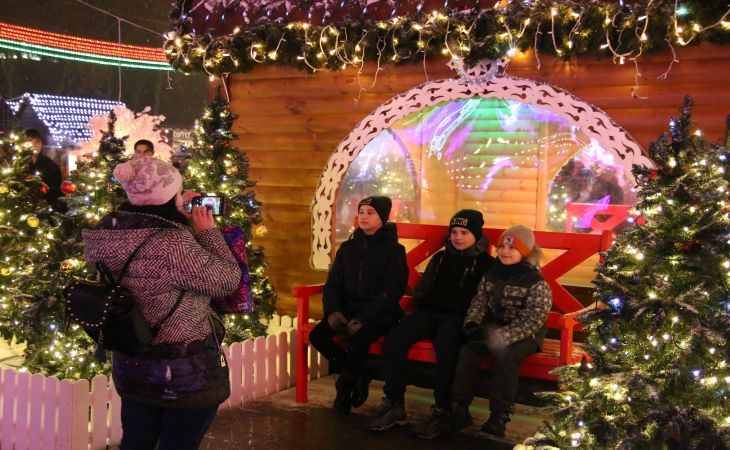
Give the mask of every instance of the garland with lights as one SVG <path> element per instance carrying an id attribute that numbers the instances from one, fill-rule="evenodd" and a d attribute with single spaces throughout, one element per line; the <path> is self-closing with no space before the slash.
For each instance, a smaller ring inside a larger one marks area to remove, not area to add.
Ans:
<path id="1" fill-rule="evenodd" d="M 265 273 L 268 267 L 265 262 L 263 249 L 251 244 L 252 231 L 256 236 L 263 236 L 267 231 L 265 226 L 261 224 L 261 206 L 251 189 L 256 183 L 248 178 L 248 159 L 240 150 L 230 143 L 238 138 L 231 130 L 236 116 L 230 112 L 228 102 L 222 99 L 219 90 L 216 97 L 207 107 L 202 118 L 196 124 L 193 134 L 194 143 L 190 150 L 191 156 L 185 176 L 185 188 L 207 195 L 220 195 L 226 198 L 227 206 L 227 214 L 216 217 L 216 224 L 221 227 L 233 225 L 239 226 L 243 229 L 247 244 L 246 248 L 251 279 L 251 287 L 256 305 L 246 314 L 236 314 L 224 316 L 227 331 L 226 342 L 239 342 L 253 337 L 265 335 L 268 321 L 275 311 L 276 295 Z"/>
<path id="2" fill-rule="evenodd" d="M 245 72 L 260 64 L 284 64 L 311 71 L 346 68 L 350 66 L 361 68 L 365 61 L 377 61 L 378 65 L 406 62 L 420 62 L 425 58 L 442 55 L 462 60 L 469 67 L 481 60 L 515 56 L 518 52 L 532 48 L 537 53 L 551 54 L 567 59 L 578 55 L 592 53 L 598 58 L 611 57 L 620 62 L 638 59 L 642 54 L 673 46 L 708 41 L 723 43 L 730 41 L 730 9 L 725 1 L 686 0 L 679 4 L 674 0 L 639 0 L 630 5 L 619 2 L 597 2 L 593 0 L 576 0 L 558 3 L 538 1 L 510 2 L 503 8 L 454 12 L 448 9 L 429 13 L 416 11 L 410 14 L 393 16 L 390 20 L 372 20 L 365 15 L 356 17 L 349 16 L 328 24 L 317 25 L 306 22 L 289 22 L 261 19 L 244 28 L 236 27 L 231 34 L 215 37 L 208 33 L 195 33 L 190 30 L 190 18 L 181 13 L 184 0 L 180 0 L 172 14 L 175 19 L 174 30 L 166 34 L 165 53 L 173 67 L 186 72 L 201 71 L 218 76 L 233 72 Z"/>
<path id="3" fill-rule="evenodd" d="M 155 70 L 173 70 L 160 49 L 156 48 L 122 44 L 53 33 L 31 28 L 18 26 L 0 22 L 0 48 L 61 59 L 116 66 Z"/>
<path id="4" fill-rule="evenodd" d="M 95 363 L 91 356 L 95 345 L 78 326 L 67 326 L 64 320 L 64 303 L 61 299 L 61 289 L 69 283 L 73 276 L 84 276 L 82 265 L 78 257 L 83 251 L 76 235 L 76 227 L 63 216 L 53 212 L 42 196 L 43 189 L 47 188 L 37 176 L 28 174 L 32 149 L 28 142 L 23 142 L 15 132 L 0 137 L 0 242 L 4 257 L 0 262 L 0 336 L 7 340 L 13 339 L 26 345 L 24 356 L 24 368 L 33 372 L 56 376 L 60 378 L 90 378 L 95 374 L 108 369 L 108 365 Z"/>
<path id="5" fill-rule="evenodd" d="M 730 447 L 730 364 L 730 195 L 729 149 L 706 143 L 700 133 L 690 134 L 691 100 L 687 98 L 681 110 L 681 118 L 670 122 L 671 141 L 666 133 L 650 146 L 649 151 L 657 169 L 634 165 L 639 197 L 634 213 L 647 218 L 645 223 L 625 230 L 605 255 L 605 260 L 597 266 L 595 298 L 607 306 L 587 312 L 581 319 L 591 332 L 585 345 L 592 361 L 559 369 L 561 392 L 545 394 L 552 402 L 550 422 L 525 444 L 542 448 L 569 448 L 592 449 L 619 448 L 723 449 Z"/>

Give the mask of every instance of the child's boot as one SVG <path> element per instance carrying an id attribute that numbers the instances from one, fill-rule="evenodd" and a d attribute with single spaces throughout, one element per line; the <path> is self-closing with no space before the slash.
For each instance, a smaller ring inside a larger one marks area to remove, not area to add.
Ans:
<path id="1" fill-rule="evenodd" d="M 504 437 L 506 433 L 506 425 L 510 420 L 509 413 L 496 411 L 492 411 L 488 419 L 481 428 L 482 432 L 493 435 L 499 437 Z"/>
<path id="2" fill-rule="evenodd" d="M 354 381 L 351 374 L 344 370 L 337 379 L 335 384 L 336 390 L 336 396 L 332 407 L 338 412 L 344 413 L 346 414 L 350 412 L 352 405 L 351 399 Z"/>

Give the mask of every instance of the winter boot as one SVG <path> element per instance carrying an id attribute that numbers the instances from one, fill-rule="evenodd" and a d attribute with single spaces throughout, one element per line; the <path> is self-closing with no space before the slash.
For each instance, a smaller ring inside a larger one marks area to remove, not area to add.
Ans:
<path id="1" fill-rule="evenodd" d="M 502 412 L 492 411 L 487 421 L 481 426 L 481 431 L 488 434 L 499 437 L 504 437 L 506 433 L 506 425 L 510 420 L 509 413 Z"/>
<path id="2" fill-rule="evenodd" d="M 407 416 L 402 403 L 391 402 L 388 398 L 383 398 L 382 403 L 375 416 L 366 427 L 372 431 L 385 431 L 399 425 L 404 425 L 408 423 Z"/>
<path id="3" fill-rule="evenodd" d="M 336 391 L 336 396 L 333 405 L 335 411 L 346 414 L 350 412 L 352 406 L 351 399 L 354 382 L 353 377 L 347 372 L 345 371 L 340 374 L 335 383 Z"/>
<path id="4" fill-rule="evenodd" d="M 430 416 L 426 421 L 416 424 L 413 431 L 416 436 L 422 439 L 434 439 L 446 434 L 453 432 L 452 419 L 452 413 L 447 410 L 436 406 L 432 406 L 432 412 Z"/>
<path id="5" fill-rule="evenodd" d="M 362 371 L 355 377 L 351 399 L 351 403 L 353 408 L 357 408 L 363 405 L 367 399 L 369 394 L 369 386 L 371 379 L 367 372 Z"/>
<path id="6" fill-rule="evenodd" d="M 469 406 L 456 403 L 453 406 L 453 411 L 450 417 L 451 425 L 454 432 L 457 432 L 472 425 L 473 421 L 471 416 L 469 412 Z"/>

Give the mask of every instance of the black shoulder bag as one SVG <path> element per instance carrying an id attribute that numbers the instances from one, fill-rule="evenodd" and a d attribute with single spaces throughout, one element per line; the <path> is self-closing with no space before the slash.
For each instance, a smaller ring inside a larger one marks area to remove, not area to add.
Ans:
<path id="1" fill-rule="evenodd" d="M 148 349 L 164 323 L 173 315 L 182 301 L 185 291 L 181 291 L 174 306 L 162 320 L 152 327 L 146 322 L 131 292 L 121 285 L 131 262 L 145 244 L 159 232 L 148 235 L 135 250 L 125 263 L 117 279 L 113 278 L 108 268 L 103 263 L 97 262 L 100 281 L 78 280 L 65 288 L 63 294 L 66 300 L 66 317 L 77 321 L 83 329 L 102 349 L 121 352 L 130 355 L 137 355 Z"/>

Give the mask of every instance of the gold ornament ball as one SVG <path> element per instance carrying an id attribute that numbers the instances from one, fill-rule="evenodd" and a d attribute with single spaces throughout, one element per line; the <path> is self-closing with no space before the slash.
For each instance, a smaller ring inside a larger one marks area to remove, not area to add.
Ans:
<path id="1" fill-rule="evenodd" d="M 4 194 L 8 192 L 9 192 L 9 186 L 5 183 L 0 183 L 0 194 Z"/>
<path id="2" fill-rule="evenodd" d="M 261 225 L 257 227 L 256 226 L 255 233 L 257 237 L 261 237 L 265 236 L 268 232 L 268 230 L 266 226 L 265 225 Z"/>
<path id="3" fill-rule="evenodd" d="M 36 216 L 32 215 L 27 219 L 27 223 L 30 227 L 35 228 L 39 226 L 40 222 L 39 220 Z"/>
<path id="4" fill-rule="evenodd" d="M 63 271 L 72 271 L 75 265 L 74 262 L 70 259 L 68 259 L 61 262 L 60 267 Z"/>
<path id="5" fill-rule="evenodd" d="M 225 170 L 228 175 L 233 175 L 237 173 L 238 173 L 239 170 L 237 166 L 233 165 L 226 167 L 226 169 Z"/>
<path id="6" fill-rule="evenodd" d="M 4 267 L 1 269 L 0 270 L 0 275 L 4 276 L 8 276 L 10 274 L 10 270 L 8 268 Z"/>

